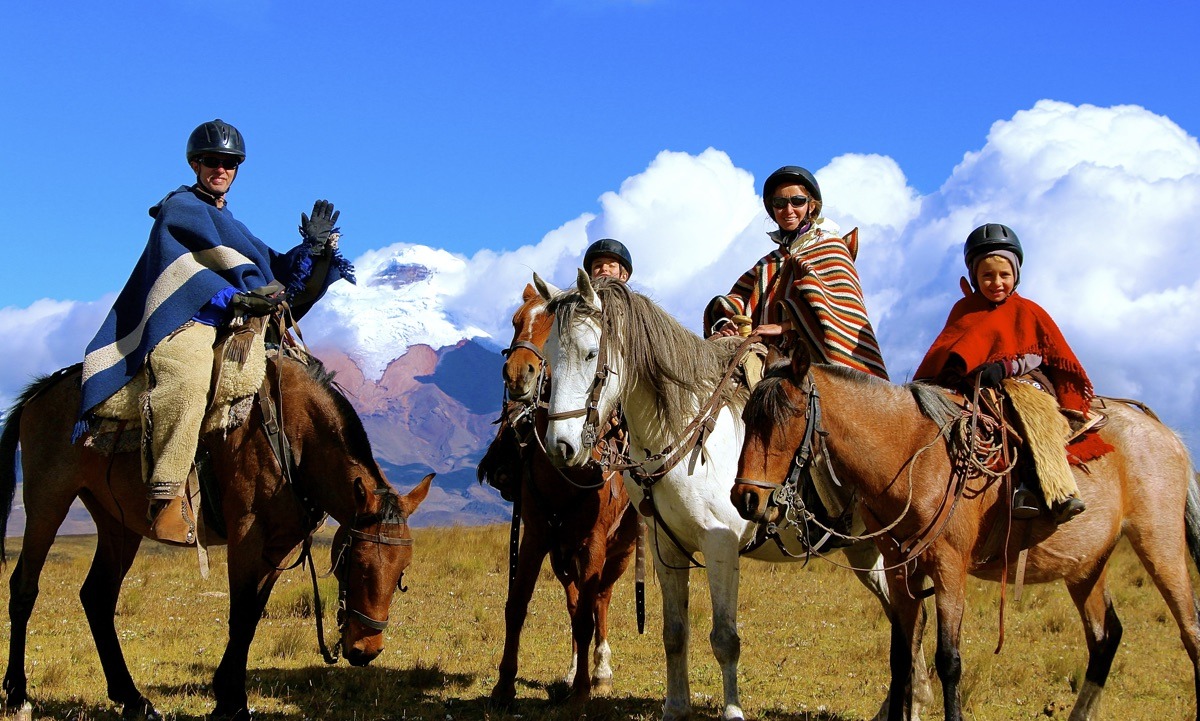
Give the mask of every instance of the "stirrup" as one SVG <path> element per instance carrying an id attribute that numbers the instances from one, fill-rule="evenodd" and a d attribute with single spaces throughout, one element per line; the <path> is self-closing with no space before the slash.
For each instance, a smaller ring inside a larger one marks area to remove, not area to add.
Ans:
<path id="1" fill-rule="evenodd" d="M 1036 494 L 1029 489 L 1023 486 L 1019 486 L 1015 491 L 1013 495 L 1011 513 L 1013 518 L 1019 520 L 1030 520 L 1041 515 L 1041 511 Z"/>

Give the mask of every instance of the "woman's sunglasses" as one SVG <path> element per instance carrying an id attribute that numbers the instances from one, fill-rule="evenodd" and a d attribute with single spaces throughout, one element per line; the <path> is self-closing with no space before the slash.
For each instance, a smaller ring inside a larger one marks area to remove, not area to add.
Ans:
<path id="1" fill-rule="evenodd" d="M 810 198 L 802 195 L 796 195 L 788 197 L 773 197 L 770 201 L 771 207 L 775 209 L 783 209 L 789 204 L 795 208 L 802 208 L 809 202 Z"/>
<path id="2" fill-rule="evenodd" d="M 241 162 L 239 159 L 230 157 L 204 156 L 198 159 L 201 165 L 208 168 L 222 168 L 228 170 L 236 170 Z"/>

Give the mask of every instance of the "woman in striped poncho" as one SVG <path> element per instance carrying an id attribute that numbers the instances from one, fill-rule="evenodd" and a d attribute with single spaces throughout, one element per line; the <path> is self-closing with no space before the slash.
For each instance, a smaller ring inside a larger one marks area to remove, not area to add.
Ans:
<path id="1" fill-rule="evenodd" d="M 778 247 L 763 257 L 737 281 L 728 294 L 714 298 L 705 311 L 705 329 L 707 334 L 735 335 L 738 331 L 731 319 L 737 315 L 749 316 L 753 330 L 784 350 L 802 341 L 818 361 L 849 366 L 884 379 L 888 377 L 872 326 L 869 321 L 854 260 L 857 253 L 857 228 L 842 237 L 836 224 L 822 216 L 822 194 L 814 175 L 800 166 L 784 166 L 770 175 L 765 181 L 762 195 L 766 210 L 780 228 L 769 235 Z"/>

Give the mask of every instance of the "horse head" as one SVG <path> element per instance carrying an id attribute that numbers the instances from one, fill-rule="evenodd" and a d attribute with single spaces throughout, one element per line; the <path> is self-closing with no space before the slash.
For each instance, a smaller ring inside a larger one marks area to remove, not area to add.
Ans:
<path id="1" fill-rule="evenodd" d="M 802 344 L 788 360 L 774 363 L 753 391 L 743 413 L 746 433 L 730 498 L 740 515 L 747 520 L 762 523 L 771 523 L 778 520 L 781 512 L 775 502 L 775 491 L 780 488 L 791 470 L 798 453 L 804 446 L 810 420 L 807 413 L 810 358 Z"/>
<path id="2" fill-rule="evenodd" d="M 361 478 L 355 478 L 353 491 L 355 507 L 354 518 L 337 529 L 332 548 L 332 566 L 339 585 L 338 620 L 341 631 L 341 652 L 352 665 L 365 666 L 383 651 L 383 632 L 388 624 L 390 602 L 396 589 L 404 591 L 403 574 L 412 561 L 413 545 L 408 519 L 427 495 L 434 474 L 429 474 L 412 490 L 402 497 L 385 482 L 377 482 L 371 487 Z"/>
<path id="3" fill-rule="evenodd" d="M 549 334 L 554 317 L 546 311 L 546 301 L 532 284 L 527 284 L 523 294 L 523 302 L 512 317 L 514 332 L 509 348 L 504 352 L 506 359 L 502 372 L 507 395 L 511 400 L 526 402 L 534 400 L 539 392 L 539 381 L 544 371 L 548 376 L 549 370 L 544 364 L 542 349 Z"/>
<path id="4" fill-rule="evenodd" d="M 535 275 L 535 283 L 554 318 L 544 349 L 545 360 L 555 371 L 550 380 L 549 421 L 546 438 L 547 453 L 552 462 L 560 466 L 580 466 L 587 462 L 600 424 L 609 418 L 621 392 L 620 358 L 613 352 L 613 342 L 605 328 L 603 305 L 588 275 L 581 268 L 578 272 L 576 289 L 552 296 L 548 285 Z"/>

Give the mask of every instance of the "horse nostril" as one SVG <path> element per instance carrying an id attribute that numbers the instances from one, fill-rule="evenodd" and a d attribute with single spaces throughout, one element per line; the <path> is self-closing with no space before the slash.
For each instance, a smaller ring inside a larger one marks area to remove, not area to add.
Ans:
<path id="1" fill-rule="evenodd" d="M 532 363 L 527 364 L 526 370 L 527 376 L 531 377 L 535 375 L 536 371 Z"/>
<path id="2" fill-rule="evenodd" d="M 755 520 L 758 516 L 758 495 L 750 491 L 743 492 L 742 501 L 743 516 L 749 520 Z"/>
<path id="3" fill-rule="evenodd" d="M 562 459 L 569 459 L 574 457 L 574 450 L 569 442 L 559 439 L 556 444 L 556 447 Z"/>

